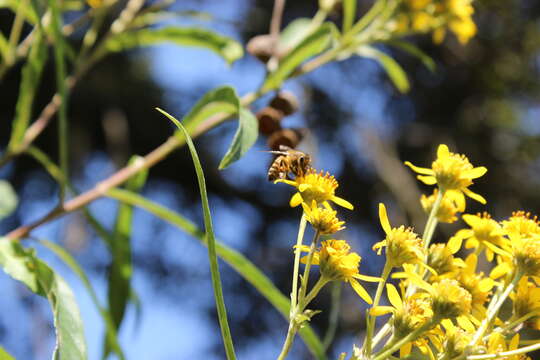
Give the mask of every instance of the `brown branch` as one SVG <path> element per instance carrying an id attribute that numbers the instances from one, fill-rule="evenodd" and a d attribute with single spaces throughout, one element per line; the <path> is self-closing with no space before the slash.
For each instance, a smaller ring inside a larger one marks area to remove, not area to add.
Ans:
<path id="1" fill-rule="evenodd" d="M 270 34 L 274 42 L 274 47 L 276 46 L 280 31 L 281 24 L 283 12 L 286 0 L 275 0 L 273 10 L 272 16 L 270 24 Z"/>

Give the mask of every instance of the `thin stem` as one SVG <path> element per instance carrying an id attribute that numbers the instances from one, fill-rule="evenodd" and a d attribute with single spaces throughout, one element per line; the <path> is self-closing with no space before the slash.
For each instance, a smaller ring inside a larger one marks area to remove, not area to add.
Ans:
<path id="1" fill-rule="evenodd" d="M 522 316 L 519 318 L 501 327 L 501 329 L 506 330 L 512 329 L 513 328 L 523 323 L 529 319 L 536 316 L 540 315 L 540 310 L 536 310 Z"/>
<path id="2" fill-rule="evenodd" d="M 308 294 L 300 305 L 299 308 L 302 312 L 304 310 L 306 306 L 308 306 L 311 301 L 317 296 L 320 291 L 330 280 L 322 276 L 321 276 L 317 282 Z"/>
<path id="3" fill-rule="evenodd" d="M 22 30 L 24 23 L 24 9 L 28 4 L 28 0 L 21 0 L 18 5 L 17 10 L 13 24 L 11 30 L 8 42 L 9 46 L 9 51 L 8 55 L 6 59 L 6 63 L 9 67 L 15 60 L 16 47 L 19 41 Z"/>
<path id="4" fill-rule="evenodd" d="M 477 342 L 481 339 L 488 327 L 497 314 L 500 308 L 506 299 L 513 290 L 523 275 L 522 271 L 517 272 L 512 281 L 507 287 L 500 297 L 496 301 L 492 308 L 489 309 L 485 319 L 482 322 L 480 326 L 477 330 L 474 336 L 469 345 L 471 346 L 475 346 Z"/>
<path id="5" fill-rule="evenodd" d="M 341 282 L 338 281 L 333 283 L 331 294 L 331 308 L 329 316 L 328 326 L 325 334 L 323 340 L 323 345 L 326 350 L 329 348 L 334 338 L 337 329 L 341 298 L 342 286 Z"/>
<path id="6" fill-rule="evenodd" d="M 281 24 L 283 12 L 285 6 L 286 0 L 275 0 L 270 25 L 270 34 L 275 43 L 274 44 L 274 50 L 276 45 L 277 41 L 280 31 Z"/>
<path id="7" fill-rule="evenodd" d="M 433 327 L 439 322 L 439 318 L 433 318 L 425 324 L 397 341 L 393 342 L 388 349 L 382 351 L 376 354 L 373 360 L 381 360 L 386 359 L 401 348 L 401 347 L 407 343 L 415 340 L 426 331 Z"/>
<path id="8" fill-rule="evenodd" d="M 373 338 L 372 343 L 372 347 L 374 347 L 390 332 L 391 328 L 390 324 L 388 322 L 383 325 L 383 326 L 377 333 Z"/>
<path id="9" fill-rule="evenodd" d="M 290 319 L 292 322 L 292 315 L 296 312 L 298 304 L 297 300 L 298 290 L 298 283 L 299 269 L 301 249 L 304 234 L 307 223 L 307 219 L 305 213 L 303 213 L 300 222 L 299 227 L 295 249 L 295 255 L 293 269 L 292 281 L 291 302 L 291 315 Z"/>
<path id="10" fill-rule="evenodd" d="M 280 360 L 284 360 L 287 356 L 293 343 L 295 335 L 298 329 L 298 325 L 294 322 L 290 322 L 285 342 L 284 343 L 281 351 L 277 359 Z"/>
<path id="11" fill-rule="evenodd" d="M 373 334 L 375 325 L 376 318 L 368 312 L 367 319 L 367 323 L 366 336 L 364 342 L 364 348 L 363 350 L 365 355 L 371 355 Z M 381 275 L 382 281 L 378 284 L 374 300 L 371 309 L 375 308 L 379 303 L 382 293 L 389 275 L 392 269 L 392 265 L 387 261 L 386 261 Z"/>
<path id="12" fill-rule="evenodd" d="M 299 298 L 298 302 L 301 303 L 305 297 L 309 280 L 309 276 L 313 258 L 318 241 L 321 233 L 317 230 L 315 234 L 311 243 L 309 252 L 307 258 L 301 285 Z"/>
<path id="13" fill-rule="evenodd" d="M 494 359 L 516 355 L 522 354 L 540 349 L 540 342 L 535 344 L 524 347 L 509 351 L 501 352 L 494 354 L 472 355 L 466 357 L 467 360 L 483 360 Z"/>

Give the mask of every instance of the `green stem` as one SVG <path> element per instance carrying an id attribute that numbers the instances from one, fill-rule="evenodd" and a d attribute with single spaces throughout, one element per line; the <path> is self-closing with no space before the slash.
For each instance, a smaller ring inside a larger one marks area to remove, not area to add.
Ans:
<path id="1" fill-rule="evenodd" d="M 474 347 L 476 344 L 483 336 L 490 324 L 497 314 L 500 308 L 504 302 L 511 292 L 515 287 L 523 275 L 522 271 L 517 272 L 512 281 L 507 287 L 500 297 L 496 301 L 493 306 L 489 309 L 485 319 L 482 322 L 480 326 L 477 330 L 474 336 L 469 345 Z"/>
<path id="2" fill-rule="evenodd" d="M 390 332 L 391 328 L 390 324 L 388 323 L 387 323 L 383 325 L 383 326 L 377 333 L 373 338 L 372 343 L 373 348 L 375 346 Z"/>
<path id="3" fill-rule="evenodd" d="M 293 270 L 292 286 L 291 297 L 291 315 L 295 312 L 298 304 L 297 302 L 298 286 L 298 280 L 300 259 L 301 249 L 304 234 L 307 223 L 307 219 L 305 213 L 303 213 L 300 222 L 295 250 L 295 256 Z"/>
<path id="4" fill-rule="evenodd" d="M 302 280 L 298 302 L 301 304 L 306 294 L 309 278 L 310 271 L 315 250 L 321 233 L 317 230 L 315 234 L 311 243 L 309 252 L 307 256 L 307 259 Z"/>
<path id="5" fill-rule="evenodd" d="M 298 329 L 298 325 L 293 321 L 291 321 L 289 325 L 289 326 L 286 339 L 284 343 L 281 351 L 277 359 L 280 360 L 284 360 L 287 356 L 293 343 L 295 335 Z"/>
<path id="6" fill-rule="evenodd" d="M 325 349 L 328 349 L 334 338 L 337 329 L 338 321 L 340 306 L 341 294 L 342 286 L 341 282 L 335 282 L 332 287 L 331 296 L 331 308 L 329 318 L 328 326 L 325 334 L 323 340 L 323 345 Z"/>
<path id="7" fill-rule="evenodd" d="M 513 350 L 509 351 L 501 352 L 494 354 L 473 355 L 467 356 L 466 360 L 482 360 L 495 359 L 499 358 L 508 357 L 534 351 L 540 349 L 540 342 L 535 344 L 531 345 Z"/>
<path id="8" fill-rule="evenodd" d="M 322 276 L 321 276 L 317 282 L 305 298 L 302 303 L 299 304 L 299 307 L 300 311 L 304 311 L 307 306 L 318 294 L 320 291 L 330 280 Z"/>
<path id="9" fill-rule="evenodd" d="M 376 318 L 368 312 L 367 319 L 367 323 L 366 336 L 364 342 L 364 347 L 363 351 L 366 356 L 370 356 L 372 349 L 372 345 L 373 335 L 375 324 Z M 386 260 L 381 276 L 382 280 L 378 285 L 373 303 L 371 309 L 375 308 L 379 303 L 382 293 L 389 275 L 392 269 L 392 265 Z"/>
<path id="10" fill-rule="evenodd" d="M 540 310 L 536 310 L 522 316 L 519 318 L 501 327 L 501 329 L 505 330 L 509 330 L 517 326 L 531 318 L 540 315 Z"/>
<path id="11" fill-rule="evenodd" d="M 414 341 L 426 331 L 430 329 L 434 326 L 439 322 L 439 318 L 433 318 L 425 324 L 397 341 L 393 342 L 388 349 L 382 350 L 378 353 L 376 355 L 372 360 L 385 360 L 395 352 L 399 350 L 401 347 L 409 342 Z"/>

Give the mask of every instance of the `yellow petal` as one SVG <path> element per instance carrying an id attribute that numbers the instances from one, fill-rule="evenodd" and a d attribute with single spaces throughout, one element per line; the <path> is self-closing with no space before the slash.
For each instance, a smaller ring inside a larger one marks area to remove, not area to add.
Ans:
<path id="1" fill-rule="evenodd" d="M 387 215 L 386 209 L 384 204 L 383 203 L 379 203 L 379 216 L 381 225 L 385 233 L 388 235 L 391 233 L 391 228 Z"/>
<path id="2" fill-rule="evenodd" d="M 333 196 L 330 200 L 334 202 L 334 203 L 347 209 L 352 210 L 354 209 L 354 207 L 351 203 L 346 200 L 336 196 Z"/>
<path id="3" fill-rule="evenodd" d="M 417 173 L 425 175 L 434 175 L 434 171 L 433 170 L 428 168 L 418 167 L 414 165 L 408 161 L 407 160 L 404 164 L 408 166 L 414 171 Z"/>
<path id="4" fill-rule="evenodd" d="M 386 284 L 387 294 L 389 300 L 392 305 L 397 309 L 402 309 L 403 305 L 401 298 L 395 286 L 389 283 L 390 284 Z"/>
<path id="5" fill-rule="evenodd" d="M 297 187 L 298 184 L 294 181 L 289 180 L 285 179 L 278 179 L 274 181 L 274 184 L 280 183 L 284 183 L 292 186 Z"/>
<path id="6" fill-rule="evenodd" d="M 469 226 L 474 228 L 474 227 L 478 226 L 481 222 L 480 216 L 468 214 L 464 214 L 462 217 L 463 219 Z"/>
<path id="7" fill-rule="evenodd" d="M 451 237 L 447 244 L 447 246 L 451 253 L 453 254 L 457 253 L 460 249 L 462 244 L 463 239 L 462 238 L 457 236 L 452 236 L 454 237 Z"/>
<path id="8" fill-rule="evenodd" d="M 482 176 L 486 173 L 487 173 L 487 168 L 485 167 L 476 167 L 471 170 L 464 172 L 463 176 L 469 178 L 473 179 L 478 178 Z"/>
<path id="9" fill-rule="evenodd" d="M 483 197 L 480 195 L 473 192 L 467 188 L 464 188 L 462 191 L 469 197 L 485 205 L 487 202 L 484 197 Z"/>
<path id="10" fill-rule="evenodd" d="M 474 333 L 476 329 L 475 328 L 471 321 L 465 316 L 460 316 L 456 319 L 458 323 L 464 330 L 465 330 L 470 333 Z"/>
<path id="11" fill-rule="evenodd" d="M 495 281 L 493 279 L 489 278 L 485 278 L 481 280 L 478 285 L 478 289 L 482 292 L 487 292 L 491 290 L 494 286 L 495 285 Z"/>
<path id="12" fill-rule="evenodd" d="M 410 354 L 412 349 L 412 343 L 410 342 L 400 348 L 400 358 L 403 358 Z"/>
<path id="13" fill-rule="evenodd" d="M 490 274 L 490 278 L 495 279 L 497 279 L 505 275 L 511 270 L 508 264 L 506 263 L 501 263 L 493 268 Z"/>
<path id="14" fill-rule="evenodd" d="M 312 184 L 308 184 L 304 183 L 298 186 L 298 190 L 301 192 L 303 192 L 312 186 L 310 185 Z"/>
<path id="15" fill-rule="evenodd" d="M 369 282 L 381 282 L 382 280 L 381 278 L 377 277 L 369 276 L 360 274 L 356 274 L 352 276 L 357 279 Z"/>
<path id="16" fill-rule="evenodd" d="M 353 278 L 349 280 L 349 282 L 357 294 L 365 301 L 369 304 L 372 304 L 372 300 L 368 292 L 362 287 L 358 281 Z"/>
<path id="17" fill-rule="evenodd" d="M 444 144 L 440 144 L 437 150 L 437 157 L 440 158 L 444 158 L 449 156 L 450 154 L 448 147 Z"/>
<path id="18" fill-rule="evenodd" d="M 388 314 L 393 312 L 394 310 L 394 308 L 389 306 L 377 306 L 375 307 L 370 309 L 370 314 L 373 316 L 380 316 Z"/>
<path id="19" fill-rule="evenodd" d="M 302 203 L 303 201 L 303 199 L 300 193 L 298 192 L 292 196 L 292 197 L 290 201 L 290 206 L 292 207 L 296 207 Z"/>
<path id="20" fill-rule="evenodd" d="M 474 273 L 476 269 L 477 263 L 478 258 L 477 257 L 475 253 L 471 254 L 466 258 L 465 262 L 470 272 L 470 273 Z"/>
<path id="21" fill-rule="evenodd" d="M 433 185 L 437 182 L 435 177 L 433 176 L 425 176 L 419 175 L 418 174 L 417 179 L 423 182 L 424 184 L 429 185 Z"/>
<path id="22" fill-rule="evenodd" d="M 511 340 L 509 345 L 509 349 L 507 350 L 516 350 L 518 348 L 519 342 L 519 333 L 517 333 Z"/>

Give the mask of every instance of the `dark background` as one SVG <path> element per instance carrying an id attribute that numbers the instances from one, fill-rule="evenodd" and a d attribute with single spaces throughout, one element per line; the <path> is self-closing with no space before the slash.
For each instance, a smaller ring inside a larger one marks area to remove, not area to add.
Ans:
<path id="1" fill-rule="evenodd" d="M 312 154 L 316 168 L 331 171 L 341 183 L 336 193 L 354 203 L 355 211 L 339 210 L 339 214 L 348 224 L 341 234 L 363 258 L 360 272 L 378 276 L 383 263 L 370 248 L 382 235 L 376 211 L 378 202 L 386 202 L 392 224 L 412 224 L 421 233 L 425 220 L 418 201 L 419 193 L 432 190 L 419 184 L 401 162 L 407 160 L 421 166 L 429 166 L 440 143 L 468 156 L 473 165 L 487 167 L 490 171 L 471 188 L 488 199 L 486 206 L 468 200 L 467 212 L 489 211 L 498 221 L 521 209 L 537 213 L 540 206 L 540 80 L 540 4 L 537 0 L 511 1 L 482 0 L 474 2 L 479 34 L 463 47 L 450 35 L 441 46 L 434 45 L 428 35 L 410 39 L 434 58 L 438 68 L 432 74 L 417 59 L 388 49 L 408 73 L 413 88 L 406 96 L 398 93 L 376 62 L 358 58 L 330 64 L 285 84 L 300 100 L 300 111 L 284 120 L 286 127 L 306 127 L 311 132 L 299 148 Z M 71 179 L 83 191 L 124 165 L 131 154 L 144 155 L 166 140 L 173 128 L 153 107 L 160 107 L 181 118 L 202 94 L 221 84 L 231 84 L 242 94 L 256 89 L 264 77 L 264 67 L 249 54 L 229 68 L 216 55 L 200 50 L 162 46 L 108 57 L 86 75 L 72 93 L 69 109 Z M 143 304 L 139 320 L 134 307 L 130 307 L 120 336 L 129 359 L 173 359 L 224 358 L 212 293 L 206 251 L 197 241 L 143 211 L 136 210 L 132 239 L 135 268 L 133 285 Z M 230 121 L 195 141 L 204 166 L 217 237 L 251 259 L 285 294 L 289 294 L 293 244 L 301 211 L 287 207 L 293 189 L 265 181 L 270 158 L 263 136 L 245 157 L 225 171 L 216 170 L 237 125 Z M 223 262 L 221 267 L 232 332 L 239 359 L 275 359 L 284 340 L 287 324 L 277 311 Z M 0 304 L 0 343 L 19 359 L 48 359 L 54 340 L 48 304 L 2 274 Z M 173 9 L 205 11 L 213 17 L 208 22 L 182 16 L 174 23 L 212 28 L 246 43 L 252 36 L 268 32 L 272 1 L 186 1 L 173 5 Z M 202 225 L 199 194 L 191 160 L 184 147 L 153 168 L 142 194 L 175 210 Z M 2 234 L 40 217 L 56 204 L 58 187 L 42 168 L 31 158 L 23 156 L 0 170 L 0 175 L 11 182 L 21 197 L 17 212 L 0 224 Z M 61 243 L 77 256 L 104 301 L 109 258 L 105 246 L 77 212 L 39 228 L 32 234 Z M 84 318 L 91 359 L 99 359 L 103 326 L 85 291 L 76 278 L 44 248 L 38 253 L 66 278 L 75 291 Z M 340 351 L 350 352 L 361 331 L 365 306 L 348 287 L 344 287 L 338 333 L 330 351 L 334 359 Z M 7 145 L 18 89 L 20 67 L 13 68 L 0 85 L 0 147 Z M 315 1 L 288 1 L 283 22 L 315 15 Z M 112 226 L 117 205 L 115 201 L 102 199 L 89 206 L 93 214 L 107 226 Z M 54 64 L 50 61 L 35 106 L 36 116 L 55 90 Z M 327 325 L 330 301 L 328 288 L 316 300 L 313 306 L 324 311 L 311 322 L 322 336 Z M 54 122 L 38 139 L 36 145 L 56 160 L 56 130 Z M 297 339 L 290 359 L 311 358 L 304 345 Z M 459 222 L 436 232 L 436 241 L 443 241 L 464 223 Z M 5 34 L 12 21 L 11 12 L 0 10 L 0 23 Z M 268 96 L 253 104 L 254 112 L 268 104 Z M 340 21 L 337 13 L 331 20 Z"/>

